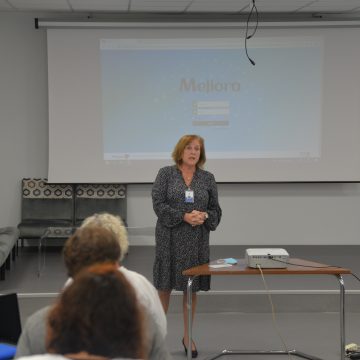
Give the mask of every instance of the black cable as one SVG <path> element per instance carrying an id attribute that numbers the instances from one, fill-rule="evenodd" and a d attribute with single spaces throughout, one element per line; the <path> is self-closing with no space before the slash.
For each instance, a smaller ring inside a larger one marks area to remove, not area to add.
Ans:
<path id="1" fill-rule="evenodd" d="M 268 255 L 268 258 L 274 261 L 280 262 L 283 263 L 290 265 L 299 266 L 299 267 L 316 268 L 343 268 L 339 266 L 334 266 L 330 265 L 326 266 L 318 266 L 304 265 L 293 263 L 288 262 L 277 259 L 270 255 Z"/>
<path id="2" fill-rule="evenodd" d="M 257 30 L 259 21 L 258 20 L 258 11 L 255 2 L 255 0 L 252 0 L 252 7 L 249 13 L 247 20 L 246 26 L 245 43 L 245 49 L 246 55 L 248 59 L 253 66 L 255 66 L 255 62 L 248 54 L 247 44 L 247 40 L 251 39 L 255 34 Z M 256 21 L 255 27 L 253 31 L 249 36 L 249 23 L 251 18 L 254 11 L 255 9 Z"/>
<path id="3" fill-rule="evenodd" d="M 252 38 L 255 34 L 258 28 L 258 22 L 259 24 L 258 15 L 258 11 L 255 2 L 255 0 L 252 0 L 252 7 L 248 16 L 246 28 L 246 39 L 248 39 Z M 252 14 L 254 10 L 255 9 L 256 18 L 256 22 L 255 27 L 251 35 L 248 35 L 249 28 L 249 24 Z"/>
<path id="4" fill-rule="evenodd" d="M 360 282 L 360 279 L 356 274 L 352 273 L 350 274 L 353 276 Z"/>
<path id="5" fill-rule="evenodd" d="M 288 262 L 277 259 L 270 255 L 268 255 L 268 258 L 274 261 L 276 261 L 278 262 L 301 267 L 316 268 L 343 268 L 340 266 L 329 265 L 327 266 L 316 266 L 304 265 L 293 263 Z M 360 282 L 360 277 L 353 273 L 353 272 L 349 273 L 353 276 Z"/>

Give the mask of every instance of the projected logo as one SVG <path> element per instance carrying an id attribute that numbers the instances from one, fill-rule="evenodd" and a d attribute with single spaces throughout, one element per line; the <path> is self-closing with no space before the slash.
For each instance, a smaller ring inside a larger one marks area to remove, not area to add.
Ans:
<path id="1" fill-rule="evenodd" d="M 201 92 L 205 93 L 222 92 L 240 92 L 240 82 L 234 81 L 236 82 L 224 82 L 211 80 L 201 81 L 197 81 L 193 78 L 190 79 L 182 78 L 180 84 L 180 92 Z"/>

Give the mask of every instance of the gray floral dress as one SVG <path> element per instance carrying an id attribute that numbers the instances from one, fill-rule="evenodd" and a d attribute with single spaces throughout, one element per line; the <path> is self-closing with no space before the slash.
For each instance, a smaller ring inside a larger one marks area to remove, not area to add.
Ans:
<path id="1" fill-rule="evenodd" d="M 187 278 L 181 274 L 186 269 L 209 262 L 209 232 L 215 230 L 220 221 L 222 212 L 218 202 L 217 186 L 213 175 L 209 172 L 198 168 L 193 177 L 190 187 L 186 186 L 180 170 L 175 165 L 165 167 L 160 169 L 153 186 L 152 191 L 153 208 L 158 218 L 156 226 L 156 251 L 153 272 L 154 286 L 160 290 L 169 290 L 173 289 L 181 291 L 187 290 Z M 193 227 L 183 220 L 184 214 L 193 210 L 208 212 L 209 217 L 203 225 Z M 193 291 L 206 291 L 210 289 L 210 276 L 201 276 L 194 279 Z M 194 193 L 194 203 L 185 203 L 185 191 L 190 188 Z"/>

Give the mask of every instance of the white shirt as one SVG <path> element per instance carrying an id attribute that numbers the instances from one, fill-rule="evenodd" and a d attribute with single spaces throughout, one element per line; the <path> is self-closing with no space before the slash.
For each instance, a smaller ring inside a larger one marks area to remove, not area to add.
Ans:
<path id="1" fill-rule="evenodd" d="M 29 360 L 70 360 L 70 358 L 68 358 L 62 355 L 56 354 L 50 354 L 46 353 L 48 354 L 34 355 L 33 355 L 21 357 L 18 359 Z M 112 359 L 115 360 L 127 360 L 127 358 L 115 358 L 117 359 Z M 130 360 L 129 358 L 128 360 Z M 133 358 L 132 360 L 134 360 Z"/>
<path id="2" fill-rule="evenodd" d="M 137 272 L 126 269 L 123 265 L 119 269 L 129 282 L 134 288 L 139 301 L 152 316 L 155 321 L 158 325 L 162 335 L 165 339 L 167 332 L 167 323 L 166 316 L 164 311 L 157 291 L 147 278 Z"/>

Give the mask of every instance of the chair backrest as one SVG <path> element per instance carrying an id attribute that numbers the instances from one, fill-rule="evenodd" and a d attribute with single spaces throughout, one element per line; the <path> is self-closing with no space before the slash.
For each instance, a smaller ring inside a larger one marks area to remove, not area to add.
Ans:
<path id="1" fill-rule="evenodd" d="M 11 293 L 4 295 L 0 295 L 0 342 L 3 342 L 13 344 L 17 343 L 21 333 L 21 323 L 19 309 L 17 294 L 15 293 Z"/>
<path id="2" fill-rule="evenodd" d="M 0 343 L 0 360 L 9 360 L 14 358 L 16 354 L 16 346 L 14 345 L 12 345 Z"/>
<path id="3" fill-rule="evenodd" d="M 95 213 L 101 213 L 106 212 L 111 214 L 120 216 L 126 224 L 126 211 L 127 207 L 126 198 L 126 186 L 123 184 L 77 184 L 75 190 L 75 225 L 80 225 L 83 220 L 89 216 L 93 215 Z"/>
<path id="4" fill-rule="evenodd" d="M 72 184 L 51 184 L 47 183 L 47 179 L 41 178 L 26 178 L 22 180 L 22 221 L 34 221 L 65 220 L 72 224 L 73 218 L 73 193 L 74 193 Z"/>

